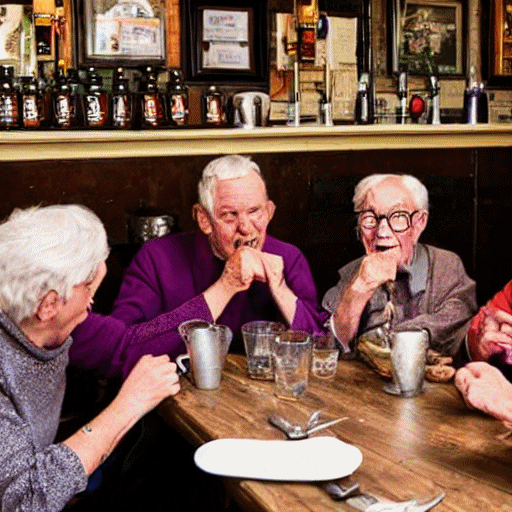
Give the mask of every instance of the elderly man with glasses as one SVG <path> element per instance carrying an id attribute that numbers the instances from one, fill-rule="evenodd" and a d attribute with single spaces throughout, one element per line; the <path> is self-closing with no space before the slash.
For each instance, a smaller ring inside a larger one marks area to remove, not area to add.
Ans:
<path id="1" fill-rule="evenodd" d="M 467 324 L 476 311 L 475 284 L 467 275 L 459 257 L 454 253 L 417 242 L 426 225 L 428 218 L 428 193 L 424 185 L 413 176 L 403 175 L 375 174 L 364 178 L 356 186 L 353 201 L 357 218 L 358 233 L 367 255 L 349 263 L 339 270 L 340 279 L 337 285 L 329 290 L 324 297 L 323 305 L 332 315 L 330 320 L 332 330 L 347 352 L 355 349 L 355 340 L 364 334 L 382 338 L 384 329 L 392 314 L 391 327 L 396 330 L 411 330 L 426 329 L 429 334 L 431 348 L 449 356 L 456 354 L 467 330 Z"/>

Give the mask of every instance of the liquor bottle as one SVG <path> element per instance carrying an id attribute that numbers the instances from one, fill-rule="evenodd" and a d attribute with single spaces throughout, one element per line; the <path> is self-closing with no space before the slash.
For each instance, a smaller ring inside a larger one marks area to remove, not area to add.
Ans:
<path id="1" fill-rule="evenodd" d="M 70 103 L 70 121 L 72 127 L 81 127 L 85 126 L 85 113 L 84 100 L 82 92 L 82 86 L 79 77 L 78 70 L 73 68 L 67 68 L 67 82 L 69 87 Z"/>
<path id="2" fill-rule="evenodd" d="M 108 118 L 108 98 L 107 94 L 102 87 L 102 79 L 93 66 L 88 69 L 85 86 L 86 90 L 84 97 L 85 109 L 85 123 L 87 127 L 94 128 L 102 128 L 107 126 Z"/>
<path id="3" fill-rule="evenodd" d="M 55 90 L 55 84 L 46 76 L 44 62 L 38 62 L 38 70 L 37 74 L 38 90 L 42 101 L 41 122 L 41 129 L 51 129 L 54 125 L 53 106 Z"/>
<path id="4" fill-rule="evenodd" d="M 118 67 L 115 71 L 113 77 L 111 103 L 111 127 L 119 129 L 127 129 L 132 127 L 133 115 L 133 98 L 129 89 L 129 81 L 124 74 L 124 70 L 122 67 Z"/>
<path id="5" fill-rule="evenodd" d="M 39 92 L 36 79 L 32 76 L 20 76 L 21 90 L 21 127 L 28 129 L 37 129 L 41 127 L 43 107 L 43 100 Z"/>
<path id="6" fill-rule="evenodd" d="M 144 129 L 160 128 L 164 126 L 165 122 L 164 106 L 162 98 L 158 88 L 157 78 L 157 71 L 151 66 L 147 66 L 144 71 L 139 83 L 138 103 L 137 107 L 139 113 L 137 122 L 137 126 Z"/>
<path id="7" fill-rule="evenodd" d="M 225 123 L 226 119 L 224 109 L 224 98 L 222 94 L 215 85 L 211 85 L 208 90 L 202 94 L 201 103 L 202 122 L 204 125 L 219 126 Z"/>
<path id="8" fill-rule="evenodd" d="M 167 116 L 169 120 L 173 125 L 180 126 L 187 125 L 189 113 L 188 102 L 188 88 L 184 85 L 182 75 L 179 70 L 171 70 L 170 75 L 170 79 L 167 85 L 167 107 L 168 111 Z"/>
<path id="9" fill-rule="evenodd" d="M 0 129 L 10 129 L 19 127 L 19 97 L 18 93 L 14 87 L 13 81 L 14 77 L 14 66 L 2 65 L 0 68 Z"/>
<path id="10" fill-rule="evenodd" d="M 53 95 L 52 109 L 53 115 L 53 125 L 58 128 L 64 129 L 68 129 L 72 127 L 72 112 L 70 90 L 68 81 L 61 67 L 55 77 L 55 83 Z"/>

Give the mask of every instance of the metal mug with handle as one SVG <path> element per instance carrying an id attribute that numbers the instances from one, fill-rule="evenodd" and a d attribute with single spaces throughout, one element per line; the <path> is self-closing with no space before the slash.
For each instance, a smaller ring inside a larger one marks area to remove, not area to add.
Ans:
<path id="1" fill-rule="evenodd" d="M 182 372 L 186 373 L 188 370 L 183 361 L 189 358 L 194 382 L 197 388 L 209 390 L 218 388 L 221 380 L 221 375 L 225 360 L 232 338 L 232 331 L 226 326 L 210 324 L 211 323 L 201 320 L 192 320 L 181 323 L 178 329 L 187 346 L 187 354 L 183 354 L 177 357 L 176 363 Z"/>
<path id="2" fill-rule="evenodd" d="M 393 332 L 391 336 L 392 343 L 391 352 L 391 366 L 393 377 L 393 383 L 384 385 L 384 390 L 389 393 L 399 395 L 405 397 L 414 397 L 422 392 L 426 367 L 426 354 L 429 343 L 429 334 L 427 330 L 412 331 Z"/>

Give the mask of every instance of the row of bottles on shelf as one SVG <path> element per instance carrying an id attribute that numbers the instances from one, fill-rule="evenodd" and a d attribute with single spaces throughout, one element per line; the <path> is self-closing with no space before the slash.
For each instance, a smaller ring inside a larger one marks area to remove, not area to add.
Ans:
<path id="1" fill-rule="evenodd" d="M 148 65 L 136 79 L 138 85 L 135 92 L 131 90 L 130 80 L 122 67 L 113 70 L 111 86 L 108 91 L 104 87 L 103 78 L 94 67 L 88 68 L 81 80 L 78 70 L 69 68 L 65 73 L 61 66 L 49 84 L 32 76 L 15 77 L 13 66 L 0 66 L 0 129 L 146 129 L 184 126 L 189 124 L 189 93 L 179 70 L 169 70 L 169 79 L 165 85 L 158 83 L 159 71 Z M 233 125 L 246 127 L 263 126 L 267 124 L 270 107 L 268 95 L 262 92 L 239 93 L 228 97 L 212 84 L 201 95 L 201 125 L 208 127 Z"/>
<path id="2" fill-rule="evenodd" d="M 91 66 L 85 74 L 85 78 L 81 80 L 77 69 L 68 69 L 66 73 L 61 67 L 50 84 L 31 76 L 14 77 L 14 67 L 8 66 L 0 66 L 0 129 L 48 129 L 52 128 L 67 129 L 89 128 L 94 129 L 112 128 L 117 129 L 133 129 L 159 128 L 186 125 L 188 121 L 188 90 L 184 84 L 179 70 L 170 70 L 165 92 L 161 92 L 158 83 L 158 71 L 150 66 L 146 67 L 138 78 L 138 90 L 134 92 L 130 91 L 129 80 L 123 68 L 119 67 L 113 72 L 111 91 L 107 92 L 103 85 L 103 77 Z"/>

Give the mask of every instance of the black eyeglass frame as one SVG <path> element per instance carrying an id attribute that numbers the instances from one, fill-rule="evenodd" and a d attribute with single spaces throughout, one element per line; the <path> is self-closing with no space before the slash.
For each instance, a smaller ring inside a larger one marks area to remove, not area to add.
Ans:
<path id="1" fill-rule="evenodd" d="M 376 215 L 373 210 L 368 210 L 356 211 L 358 226 L 361 229 L 365 229 L 370 230 L 377 229 L 383 219 L 386 219 L 389 227 L 394 233 L 401 233 L 406 231 L 411 228 L 413 218 L 415 214 L 420 212 L 423 210 L 418 209 L 412 212 L 408 212 L 403 210 L 399 210 L 395 211 L 390 214 L 386 215 Z M 407 227 L 398 230 L 393 228 L 390 219 L 396 215 L 406 215 L 408 220 Z M 375 226 L 371 227 L 361 226 L 361 215 L 366 213 L 371 213 L 375 219 L 376 222 Z"/>

